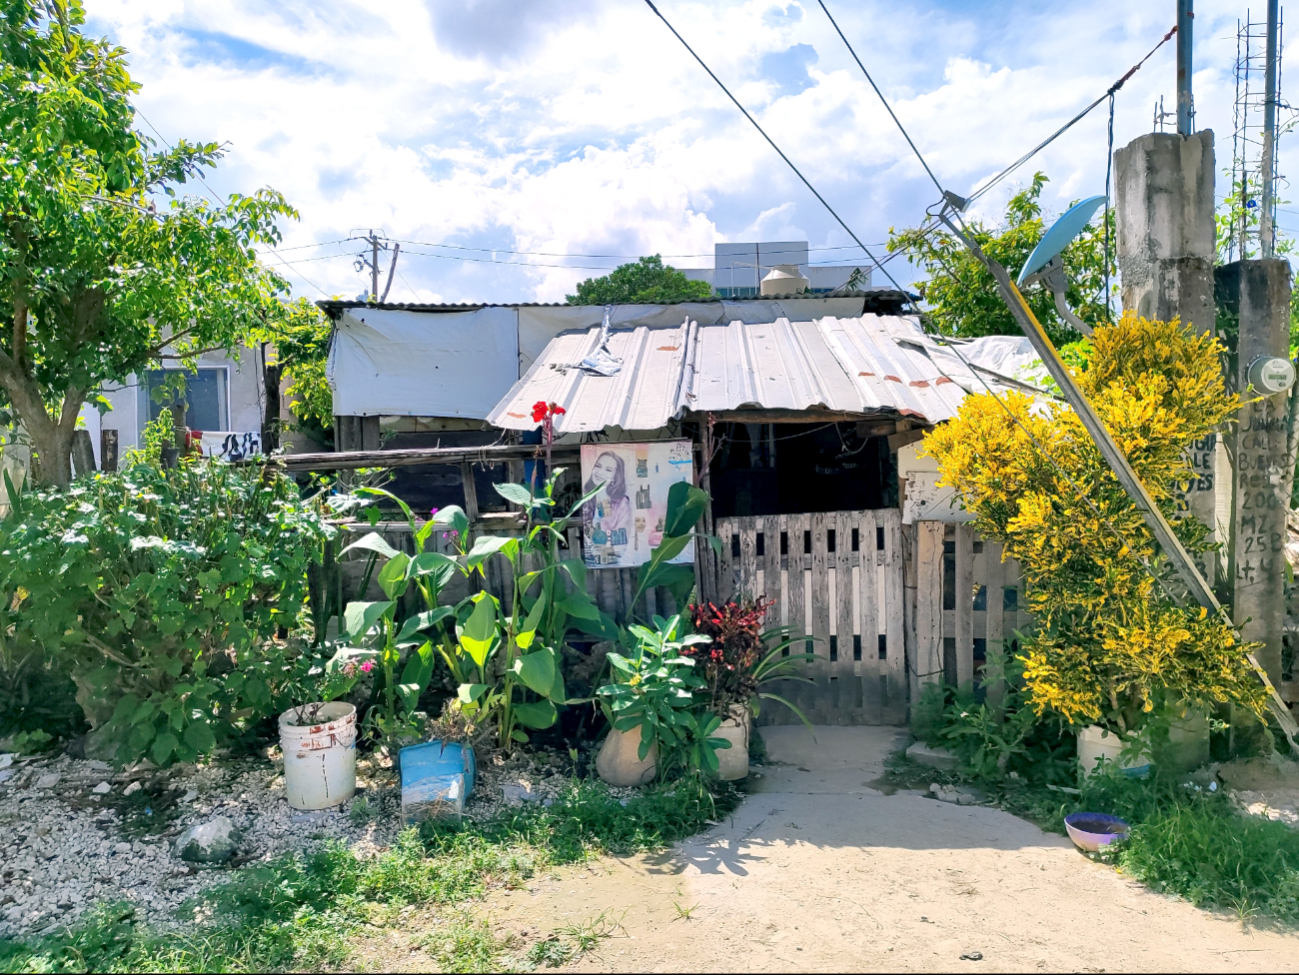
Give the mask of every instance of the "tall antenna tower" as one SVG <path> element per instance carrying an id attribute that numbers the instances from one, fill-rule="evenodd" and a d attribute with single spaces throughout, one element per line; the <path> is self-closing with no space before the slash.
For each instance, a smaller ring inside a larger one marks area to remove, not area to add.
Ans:
<path id="1" fill-rule="evenodd" d="M 1226 202 L 1230 234 L 1226 243 L 1226 260 L 1248 259 L 1259 255 L 1261 248 L 1260 235 L 1263 192 L 1261 168 L 1266 100 L 1266 19 L 1255 21 L 1247 9 L 1245 20 L 1238 22 L 1236 59 L 1234 69 L 1236 92 L 1234 111 L 1232 183 Z M 1278 22 L 1277 71 L 1276 104 L 1281 105 L 1281 39 L 1283 32 L 1283 15 Z M 1272 147 L 1275 171 L 1278 136 L 1287 126 L 1277 125 Z M 1275 197 L 1272 225 L 1275 226 Z"/>

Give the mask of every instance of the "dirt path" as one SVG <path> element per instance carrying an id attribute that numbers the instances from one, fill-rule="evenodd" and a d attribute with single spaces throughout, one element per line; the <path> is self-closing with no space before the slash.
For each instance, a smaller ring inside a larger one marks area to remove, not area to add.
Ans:
<path id="1" fill-rule="evenodd" d="M 569 967 L 578 971 L 655 972 L 738 971 L 1226 971 L 1299 971 L 1299 936 L 1255 928 L 1154 893 L 1077 853 L 1068 842 L 996 809 L 952 805 L 913 794 L 884 795 L 866 785 L 883 772 L 882 761 L 898 744 L 894 728 L 820 728 L 815 750 L 803 729 L 765 729 L 770 757 L 787 765 L 768 768 L 761 787 L 726 822 L 662 855 L 607 860 L 538 880 L 529 891 L 497 892 L 483 908 L 499 931 L 525 932 L 529 942 L 557 927 L 584 925 L 601 915 L 621 921 L 617 934 Z"/>

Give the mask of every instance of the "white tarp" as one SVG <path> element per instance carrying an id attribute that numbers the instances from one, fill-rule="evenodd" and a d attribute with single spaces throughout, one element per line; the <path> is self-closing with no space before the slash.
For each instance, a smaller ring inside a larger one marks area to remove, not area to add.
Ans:
<path id="1" fill-rule="evenodd" d="M 334 397 L 336 415 L 434 416 L 484 419 L 560 332 L 600 326 L 604 306 L 490 306 L 472 311 L 441 312 L 354 307 L 345 309 L 337 321 L 327 372 Z M 667 305 L 616 305 L 611 320 L 614 329 L 634 326 L 677 327 L 686 319 L 704 324 L 770 322 L 777 319 L 806 320 L 823 317 L 851 317 L 861 315 L 864 299 L 815 297 L 743 302 L 717 301 Z"/>
<path id="2" fill-rule="evenodd" d="M 518 378 L 518 314 L 513 307 L 487 307 L 476 311 L 437 313 L 361 308 L 345 310 L 338 320 L 328 362 L 328 374 L 336 414 L 362 416 L 385 415 L 484 418 Z"/>

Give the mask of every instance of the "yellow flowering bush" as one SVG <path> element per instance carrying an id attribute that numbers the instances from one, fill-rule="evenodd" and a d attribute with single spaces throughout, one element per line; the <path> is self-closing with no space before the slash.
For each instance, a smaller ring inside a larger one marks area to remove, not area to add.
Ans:
<path id="1" fill-rule="evenodd" d="M 1103 722 L 1125 732 L 1159 704 L 1228 702 L 1262 713 L 1265 695 L 1229 626 L 1190 603 L 1173 601 L 1146 565 L 1175 592 L 1182 589 L 1144 521 L 1073 411 L 1061 402 L 1040 402 L 1015 391 L 1000 397 L 977 395 L 967 398 L 957 418 L 929 434 L 923 448 L 939 465 L 943 482 L 959 491 L 981 535 L 1003 543 L 1005 556 L 1020 561 L 1027 604 L 1036 629 L 1021 645 L 1024 679 L 1037 714 L 1051 708 L 1073 723 Z M 1074 371 L 1076 380 L 1189 551 L 1207 551 L 1206 527 L 1175 512 L 1177 483 L 1190 478 L 1184 447 L 1219 429 L 1240 407 L 1239 397 L 1228 393 L 1222 380 L 1219 341 L 1178 323 L 1149 320 L 1126 313 L 1117 324 L 1097 327 L 1085 365 Z"/>

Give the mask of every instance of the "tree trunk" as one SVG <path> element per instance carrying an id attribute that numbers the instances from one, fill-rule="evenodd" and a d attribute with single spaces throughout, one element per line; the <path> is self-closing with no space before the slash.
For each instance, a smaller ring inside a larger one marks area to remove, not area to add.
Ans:
<path id="1" fill-rule="evenodd" d="M 18 419 L 31 442 L 35 459 L 31 474 L 35 482 L 46 486 L 65 487 L 71 482 L 71 452 L 77 417 L 85 397 L 85 390 L 70 388 L 66 391 L 58 419 L 51 416 L 47 410 L 39 387 L 23 365 L 0 351 L 0 383 L 8 395 Z"/>

